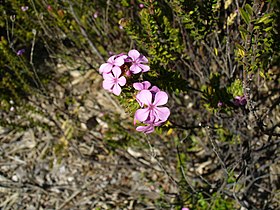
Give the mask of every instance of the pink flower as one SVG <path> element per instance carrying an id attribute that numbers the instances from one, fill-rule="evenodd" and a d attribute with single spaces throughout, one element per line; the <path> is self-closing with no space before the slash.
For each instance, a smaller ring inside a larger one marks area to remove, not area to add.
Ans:
<path id="1" fill-rule="evenodd" d="M 154 127 L 156 126 L 160 126 L 164 121 L 159 121 L 155 122 L 155 117 L 154 117 L 151 119 L 147 118 L 149 119 L 144 122 L 144 123 L 148 125 L 142 126 L 138 126 L 136 129 L 137 131 L 142 132 L 148 134 L 148 133 L 152 133 L 154 131 Z"/>
<path id="2" fill-rule="evenodd" d="M 238 106 L 242 106 L 246 105 L 247 101 L 245 96 L 236 96 L 233 102 L 234 104 L 234 105 Z"/>
<path id="3" fill-rule="evenodd" d="M 182 208 L 182 210 L 189 210 L 189 208 L 184 208 L 186 207 Z"/>
<path id="4" fill-rule="evenodd" d="M 170 114 L 170 110 L 166 107 L 159 107 L 159 106 L 166 104 L 168 100 L 168 95 L 164 92 L 162 91 L 156 92 L 154 98 L 150 90 L 142 90 L 138 95 L 137 97 L 139 101 L 145 105 L 147 105 L 147 108 L 142 109 L 138 109 L 135 114 L 135 118 L 141 122 L 145 122 L 148 119 L 156 119 L 153 121 L 157 122 L 160 121 L 166 121 Z"/>
<path id="5" fill-rule="evenodd" d="M 140 7 L 138 8 L 142 8 L 140 9 L 144 8 L 144 4 L 140 3 L 138 6 Z"/>
<path id="6" fill-rule="evenodd" d="M 130 70 L 126 70 L 128 71 L 125 71 L 125 75 L 128 77 L 131 77 L 132 75 L 131 71 Z"/>
<path id="7" fill-rule="evenodd" d="M 136 90 L 148 90 L 151 85 L 151 83 L 147 81 L 145 81 L 138 83 L 134 83 L 133 86 Z M 153 93 L 159 92 L 161 90 L 156 86 L 152 86 L 154 87 L 150 88 L 150 91 Z"/>
<path id="8" fill-rule="evenodd" d="M 52 9 L 51 5 L 48 5 L 47 8 L 47 10 L 51 12 L 52 10 Z"/>
<path id="9" fill-rule="evenodd" d="M 135 74 L 142 72 L 146 72 L 150 70 L 150 67 L 146 65 L 142 64 L 143 63 L 148 63 L 148 59 L 143 55 L 140 54 L 137 50 L 133 49 L 128 52 L 128 56 L 129 56 L 132 63 L 131 67 L 130 65 L 130 69 L 134 75 Z"/>
<path id="10" fill-rule="evenodd" d="M 143 81 L 143 82 L 134 83 L 133 86 L 136 90 L 148 90 L 148 89 L 151 85 L 151 83 L 147 81 Z"/>
<path id="11" fill-rule="evenodd" d="M 217 105 L 219 107 L 223 106 L 223 104 L 220 100 Z"/>
<path id="12" fill-rule="evenodd" d="M 25 53 L 25 49 L 21 49 L 17 51 L 17 55 L 20 56 L 24 54 Z"/>
<path id="13" fill-rule="evenodd" d="M 123 60 L 128 56 L 121 54 L 119 55 L 115 55 L 110 57 L 107 61 L 107 63 L 102 64 L 99 69 L 99 72 L 102 73 L 109 73 L 112 69 L 114 66 L 118 66 L 119 67 L 123 65 L 125 61 Z"/>
<path id="14" fill-rule="evenodd" d="M 239 103 L 240 103 L 241 106 L 243 106 L 247 104 L 247 101 L 245 96 L 242 96 Z"/>
<path id="15" fill-rule="evenodd" d="M 121 87 L 119 86 L 124 86 L 126 83 L 126 78 L 123 76 L 121 76 L 122 71 L 121 71 L 120 67 L 116 66 L 115 65 L 112 69 L 112 72 L 107 74 L 108 73 L 104 73 L 103 76 L 104 79 L 103 84 L 103 88 L 112 92 L 116 95 L 120 95 L 121 91 Z"/>
<path id="16" fill-rule="evenodd" d="M 93 16 L 95 19 L 98 18 L 98 12 L 95 12 L 93 15 Z"/>
<path id="17" fill-rule="evenodd" d="M 154 86 L 151 88 L 150 87 L 151 86 L 151 83 L 147 81 L 142 81 L 144 82 L 134 83 L 133 86 L 136 90 L 149 90 L 149 88 L 150 88 L 150 93 L 151 91 L 153 98 L 155 94 L 155 93 L 160 91 L 160 89 L 158 87 Z M 136 99 L 140 106 L 143 107 L 144 105 L 138 98 L 138 96 L 140 92 L 136 95 Z"/>
<path id="18" fill-rule="evenodd" d="M 21 6 L 21 10 L 24 12 L 28 10 L 30 8 L 27 6 Z"/>

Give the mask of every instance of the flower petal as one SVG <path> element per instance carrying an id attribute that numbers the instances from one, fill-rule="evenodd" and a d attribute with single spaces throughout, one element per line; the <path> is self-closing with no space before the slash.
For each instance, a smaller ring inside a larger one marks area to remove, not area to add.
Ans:
<path id="1" fill-rule="evenodd" d="M 152 93 L 156 93 L 160 91 L 160 90 L 157 86 L 153 86 L 150 90 Z"/>
<path id="2" fill-rule="evenodd" d="M 145 106 L 144 105 L 138 98 L 138 96 L 139 92 L 136 96 L 136 100 L 140 106 L 141 107 Z"/>
<path id="3" fill-rule="evenodd" d="M 133 86 L 136 90 L 148 90 L 148 89 L 151 85 L 152 84 L 148 81 L 144 81 L 142 82 L 134 83 Z"/>
<path id="4" fill-rule="evenodd" d="M 165 122 L 163 121 L 157 121 L 156 123 L 155 121 L 153 125 L 156 126 L 160 126 Z"/>
<path id="5" fill-rule="evenodd" d="M 117 84 L 116 83 L 113 87 L 112 91 L 115 95 L 119 96 L 121 92 L 121 87 Z"/>
<path id="6" fill-rule="evenodd" d="M 145 109 L 138 109 L 135 113 L 135 118 L 141 122 L 145 121 L 148 117 L 150 112 L 149 111 L 147 108 Z"/>
<path id="7" fill-rule="evenodd" d="M 117 57 L 121 57 L 125 60 L 128 56 L 124 53 L 121 53 L 117 55 Z"/>
<path id="8" fill-rule="evenodd" d="M 131 72 L 134 74 L 136 74 L 142 71 L 142 69 L 137 65 L 139 64 L 132 64 L 130 67 Z"/>
<path id="9" fill-rule="evenodd" d="M 109 63 L 113 64 L 115 59 L 116 55 L 114 55 L 110 57 L 107 61 L 107 63 Z"/>
<path id="10" fill-rule="evenodd" d="M 146 72 L 150 70 L 150 67 L 147 65 L 141 64 L 137 64 L 139 65 L 137 66 L 141 68 L 143 72 Z"/>
<path id="11" fill-rule="evenodd" d="M 126 78 L 123 76 L 122 76 L 118 79 L 118 83 L 120 86 L 124 86 L 126 83 Z"/>
<path id="12" fill-rule="evenodd" d="M 159 119 L 162 121 L 166 121 L 168 118 L 170 114 L 170 110 L 166 107 L 157 107 L 153 109 L 155 110 L 154 111 L 158 118 Z"/>
<path id="13" fill-rule="evenodd" d="M 113 73 L 103 73 L 102 75 L 105 80 L 114 80 L 114 78 L 112 74 Z"/>
<path id="14" fill-rule="evenodd" d="M 160 91 L 155 94 L 155 98 L 153 104 L 156 106 L 158 106 L 166 104 L 168 100 L 168 96 L 164 91 Z"/>
<path id="15" fill-rule="evenodd" d="M 152 84 L 148 81 L 144 81 L 142 82 L 143 86 L 144 87 L 142 88 L 147 90 L 151 85 Z"/>
<path id="16" fill-rule="evenodd" d="M 104 80 L 103 83 L 103 88 L 106 90 L 111 90 L 114 84 L 111 80 Z"/>
<path id="17" fill-rule="evenodd" d="M 143 55 L 141 55 L 139 59 L 138 58 L 139 62 L 144 63 L 148 63 L 148 59 Z"/>
<path id="18" fill-rule="evenodd" d="M 118 66 L 122 66 L 124 63 L 124 59 L 121 55 L 121 57 L 116 58 L 113 63 L 114 65 Z"/>
<path id="19" fill-rule="evenodd" d="M 143 84 L 139 82 L 135 83 L 133 83 L 133 87 L 137 90 L 143 90 L 144 88 L 143 89 Z"/>
<path id="20" fill-rule="evenodd" d="M 113 65 L 109 63 L 105 63 L 101 65 L 99 69 L 99 73 L 109 73 L 111 70 L 113 66 L 111 66 Z"/>
<path id="21" fill-rule="evenodd" d="M 133 49 L 134 50 L 130 50 L 128 53 L 128 56 L 132 58 L 133 61 L 137 61 L 136 60 L 140 55 L 140 54 L 137 50 Z"/>
<path id="22" fill-rule="evenodd" d="M 154 130 L 154 126 L 150 125 L 146 125 L 148 126 L 138 126 L 136 129 L 137 131 L 146 133 L 149 134 L 147 133 L 152 133 Z"/>
<path id="23" fill-rule="evenodd" d="M 147 128 L 147 126 L 138 126 L 137 128 L 136 126 L 136 130 L 140 132 L 145 132 Z"/>
<path id="24" fill-rule="evenodd" d="M 154 126 L 150 126 L 149 129 L 148 129 L 143 133 L 148 134 L 154 132 Z"/>
<path id="25" fill-rule="evenodd" d="M 119 78 L 119 76 L 120 76 L 122 72 L 120 68 L 121 67 L 115 66 L 112 68 L 112 72 L 115 78 Z"/>
<path id="26" fill-rule="evenodd" d="M 149 106 L 151 103 L 152 105 L 152 93 L 148 90 L 142 90 L 138 93 L 140 94 L 137 94 L 137 98 L 140 102 L 145 104 Z"/>
<path id="27" fill-rule="evenodd" d="M 148 118 L 142 123 L 149 124 L 153 124 L 156 119 L 156 116 L 153 115 L 155 115 L 153 110 L 150 110 L 150 112 Z"/>

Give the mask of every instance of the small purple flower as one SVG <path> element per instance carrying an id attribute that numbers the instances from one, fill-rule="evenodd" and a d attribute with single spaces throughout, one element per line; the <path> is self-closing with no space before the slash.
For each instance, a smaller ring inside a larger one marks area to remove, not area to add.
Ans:
<path id="1" fill-rule="evenodd" d="M 189 210 L 189 208 L 187 208 L 183 207 L 182 210 Z"/>
<path id="2" fill-rule="evenodd" d="M 24 12 L 28 10 L 30 8 L 27 6 L 21 6 L 21 10 Z"/>
<path id="3" fill-rule="evenodd" d="M 25 53 L 25 49 L 21 49 L 17 51 L 17 55 L 20 56 L 24 54 Z"/>
<path id="4" fill-rule="evenodd" d="M 52 9 L 51 5 L 47 5 L 47 9 L 50 13 L 52 10 Z"/>
<path id="5" fill-rule="evenodd" d="M 144 4 L 140 3 L 138 6 L 140 7 L 138 8 L 142 8 L 140 9 L 144 8 Z"/>
<path id="6" fill-rule="evenodd" d="M 95 12 L 93 15 L 93 16 L 95 19 L 98 18 L 98 12 Z"/>
<path id="7" fill-rule="evenodd" d="M 114 66 L 118 66 L 119 67 L 123 65 L 127 56 L 123 54 L 119 54 L 121 55 L 115 55 L 110 57 L 107 61 L 107 63 L 102 64 L 99 69 L 99 72 L 102 73 L 109 73 L 112 69 Z"/>
<path id="8" fill-rule="evenodd" d="M 121 71 L 120 67 L 116 66 L 115 65 L 112 69 L 112 72 L 107 74 L 108 73 L 104 73 L 103 76 L 104 80 L 103 83 L 103 88 L 112 92 L 116 95 L 119 96 L 121 92 L 121 87 L 119 86 L 124 86 L 126 83 L 126 78 L 123 76 L 121 76 L 122 71 Z"/>
<path id="9" fill-rule="evenodd" d="M 243 106 L 247 104 L 247 101 L 245 96 L 236 96 L 233 102 L 235 106 Z"/>
<path id="10" fill-rule="evenodd" d="M 146 72 L 150 70 L 150 67 L 146 65 L 142 64 L 143 63 L 148 63 L 148 59 L 143 55 L 140 54 L 137 50 L 133 49 L 128 52 L 128 55 L 132 63 L 131 67 L 130 65 L 130 69 L 134 75 L 135 74 L 142 72 Z"/>
<path id="11" fill-rule="evenodd" d="M 240 100 L 240 105 L 243 106 L 247 104 L 247 101 L 245 96 L 242 96 Z"/>
<path id="12" fill-rule="evenodd" d="M 135 114 L 135 118 L 141 122 L 145 122 L 149 119 L 155 119 L 155 122 L 162 121 L 166 121 L 170 114 L 170 110 L 166 107 L 158 107 L 165 104 L 166 104 L 168 100 L 168 95 L 164 92 L 162 91 L 156 92 L 154 98 L 149 90 L 142 90 L 138 95 L 138 99 L 142 104 L 147 105 L 147 107 L 143 109 L 138 109 Z"/>
<path id="13" fill-rule="evenodd" d="M 239 106 L 240 104 L 239 105 L 240 100 L 240 96 L 236 96 L 233 101 L 233 103 L 235 106 Z"/>
<path id="14" fill-rule="evenodd" d="M 223 104 L 220 100 L 217 105 L 219 107 L 223 106 Z"/>

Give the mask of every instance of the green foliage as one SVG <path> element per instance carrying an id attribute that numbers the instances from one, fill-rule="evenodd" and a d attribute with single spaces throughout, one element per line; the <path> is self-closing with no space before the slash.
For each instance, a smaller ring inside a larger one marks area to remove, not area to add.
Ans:
<path id="1" fill-rule="evenodd" d="M 241 16 L 247 25 L 249 25 L 249 24 L 251 20 L 251 16 L 249 16 L 253 14 L 251 13 L 248 13 L 248 11 L 246 11 L 241 8 L 239 8 L 239 13 L 240 11 Z M 245 7 L 248 6 L 249 6 L 247 3 Z M 251 10 L 249 11 L 251 12 Z"/>
<path id="2" fill-rule="evenodd" d="M 28 69 L 25 60 L 20 57 L 16 55 L 16 53 L 9 48 L 7 40 L 2 37 L 0 44 L 0 53 L 1 59 L 0 64 L 2 68 L 0 70 L 0 76 L 1 80 L 0 84 L 1 98 L 4 100 L 13 100 L 18 103 L 21 97 L 27 94 L 30 90 L 30 85 L 34 83 L 32 72 Z"/>
<path id="3" fill-rule="evenodd" d="M 218 103 L 221 102 L 225 105 L 226 105 L 230 106 L 232 98 L 233 98 L 231 91 L 228 91 L 227 87 L 221 87 L 221 83 L 220 85 L 221 79 L 221 75 L 217 73 L 215 74 L 211 74 L 210 79 L 210 84 L 204 85 L 202 86 L 203 98 L 205 101 L 205 107 L 210 110 L 213 110 L 218 108 Z"/>
<path id="4" fill-rule="evenodd" d="M 213 194 L 213 195 L 212 199 L 208 199 L 201 193 L 199 193 L 197 197 L 198 199 L 197 204 L 194 209 L 202 210 L 206 210 L 210 208 L 214 210 L 224 210 L 235 209 L 234 206 L 233 200 L 229 199 L 226 199 L 219 195 Z"/>
<path id="5" fill-rule="evenodd" d="M 217 210 L 227 210 L 236 209 L 236 206 L 234 200 L 231 199 L 224 196 L 219 195 L 215 193 L 214 193 L 210 196 L 205 194 L 201 192 L 198 192 L 193 195 L 192 196 L 192 201 L 183 203 L 182 206 L 188 207 L 189 209 L 206 210 L 210 209 Z M 186 196 L 188 197 L 184 197 L 188 200 L 190 199 L 190 196 Z"/>
<path id="6" fill-rule="evenodd" d="M 229 199 L 226 199 L 221 196 L 218 196 L 214 195 L 214 201 L 212 201 L 213 205 L 212 203 L 212 209 L 215 210 L 225 210 L 234 209 L 234 204 L 233 200 Z"/>
<path id="7" fill-rule="evenodd" d="M 240 79 L 236 79 L 227 89 L 227 92 L 231 94 L 234 97 L 238 96 L 242 96 L 244 95 L 243 90 L 243 85 L 241 80 Z"/>
<path id="8" fill-rule="evenodd" d="M 214 134 L 215 132 L 218 137 L 216 138 L 221 142 L 233 142 L 233 139 L 234 135 L 230 132 L 231 131 L 225 128 L 219 127 L 220 126 L 216 124 L 214 127 L 215 127 L 215 129 Z"/>
<path id="9" fill-rule="evenodd" d="M 171 69 L 169 64 L 178 60 L 181 55 L 183 48 L 182 43 L 182 39 L 180 36 L 180 32 L 178 28 L 174 27 L 170 16 L 171 10 L 166 5 L 162 5 L 158 2 L 151 3 L 146 3 L 147 8 L 142 9 L 139 13 L 139 20 L 128 20 L 124 28 L 129 35 L 137 42 L 139 46 L 148 53 L 149 57 L 150 64 L 152 71 L 148 73 L 147 79 L 150 79 L 152 82 L 157 80 L 159 85 L 165 83 L 163 89 L 173 88 L 180 83 L 166 84 L 165 82 L 170 82 L 174 81 L 181 78 L 179 74 L 175 71 Z"/>
<path id="10" fill-rule="evenodd" d="M 242 45 L 237 44 L 239 61 L 241 62 L 245 70 L 249 73 L 254 73 L 259 72 L 260 76 L 264 77 L 268 76 L 267 70 L 273 62 L 276 57 L 279 57 L 279 53 L 273 49 L 278 45 L 274 45 L 278 42 L 276 38 L 275 40 L 275 35 L 279 33 L 278 31 L 274 30 L 277 26 L 276 15 L 275 11 L 261 14 L 257 9 L 253 10 L 252 6 L 246 3 L 244 8 L 239 8 L 240 13 L 242 18 L 245 23 L 243 26 L 239 26 L 239 30 L 243 41 Z"/>

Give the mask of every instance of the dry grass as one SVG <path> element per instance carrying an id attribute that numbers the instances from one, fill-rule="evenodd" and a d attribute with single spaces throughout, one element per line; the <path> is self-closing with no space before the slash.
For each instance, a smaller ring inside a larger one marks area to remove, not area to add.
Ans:
<path id="1" fill-rule="evenodd" d="M 48 118 L 35 115 L 31 117 L 47 122 L 52 128 L 59 126 L 55 133 L 38 127 L 22 131 L 2 129 L 0 138 L 1 144 L 0 171 L 0 208 L 5 209 L 99 209 L 146 209 L 156 209 L 156 200 L 164 200 L 169 201 L 174 198 L 162 194 L 162 190 L 171 194 L 177 191 L 165 173 L 158 165 L 154 158 L 150 156 L 150 149 L 136 150 L 130 147 L 111 151 L 103 140 L 103 135 L 109 126 L 99 118 L 105 112 L 119 112 L 124 119 L 125 113 L 112 96 L 100 88 L 101 77 L 92 71 L 82 75 L 74 70 L 71 74 L 72 81 L 65 86 L 52 86 L 53 91 L 51 101 L 34 97 L 31 100 L 33 104 L 42 107 L 49 114 Z M 70 88 L 76 102 L 66 108 L 64 103 Z M 74 129 L 73 133 L 83 133 L 68 140 L 65 135 L 70 126 Z M 58 112 L 65 117 L 64 121 L 59 120 L 56 116 Z M 162 160 L 164 151 L 158 151 L 157 158 Z M 174 172 L 174 168 L 170 164 L 169 169 Z M 74 127 L 78 121 L 80 126 Z M 71 112 L 74 118 L 69 117 Z M 63 145 L 62 150 L 58 145 Z"/>

